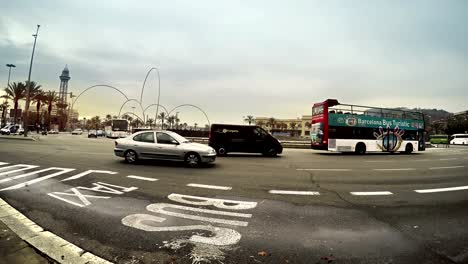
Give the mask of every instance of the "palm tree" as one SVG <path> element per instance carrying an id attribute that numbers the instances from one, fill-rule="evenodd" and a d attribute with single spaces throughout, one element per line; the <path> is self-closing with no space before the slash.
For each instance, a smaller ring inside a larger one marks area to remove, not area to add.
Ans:
<path id="1" fill-rule="evenodd" d="M 170 129 L 172 129 L 176 118 L 173 114 L 171 117 L 170 115 L 167 119 L 168 123 L 170 127 Z"/>
<path id="2" fill-rule="evenodd" d="M 2 121 L 1 126 L 3 127 L 6 123 L 5 121 L 6 117 L 6 112 L 10 106 L 7 100 L 3 100 L 5 101 L 0 105 L 0 108 L 2 112 L 1 118 L 2 116 Z"/>
<path id="3" fill-rule="evenodd" d="M 198 125 L 198 123 L 194 123 L 194 130 L 196 130 Z"/>
<path id="4" fill-rule="evenodd" d="M 257 121 L 256 124 L 261 127 L 265 126 L 265 122 L 263 121 Z"/>
<path id="5" fill-rule="evenodd" d="M 164 120 L 166 117 L 166 113 L 162 112 L 161 112 L 158 117 L 158 119 L 161 119 L 161 126 L 163 130 L 164 128 Z"/>
<path id="6" fill-rule="evenodd" d="M 4 91 L 5 91 L 6 95 L 2 96 L 3 98 L 12 100 L 14 103 L 14 122 L 12 123 L 16 124 L 17 118 L 17 113 L 19 101 L 20 100 L 26 97 L 26 88 L 24 84 L 25 83 L 20 82 L 16 83 L 17 82 L 14 82 L 8 86 Z"/>
<path id="7" fill-rule="evenodd" d="M 36 103 L 36 125 L 39 124 L 40 114 L 41 102 L 42 104 L 45 100 L 45 94 L 42 90 L 38 90 L 33 96 L 33 101 L 37 102 Z"/>
<path id="8" fill-rule="evenodd" d="M 185 131 L 187 129 L 188 125 L 188 124 L 184 122 L 182 125 Z"/>
<path id="9" fill-rule="evenodd" d="M 289 124 L 290 128 L 293 130 L 295 130 L 297 126 L 297 123 L 293 122 Z"/>
<path id="10" fill-rule="evenodd" d="M 272 129 L 273 129 L 275 124 L 276 124 L 276 119 L 272 117 L 270 118 L 269 118 L 266 125 L 268 126 Z"/>
<path id="11" fill-rule="evenodd" d="M 254 116 L 251 115 L 247 115 L 244 119 L 244 121 L 249 123 L 250 126 L 252 123 L 255 123 L 255 119 Z"/>
<path id="12" fill-rule="evenodd" d="M 45 93 L 45 102 L 48 106 L 47 113 L 48 111 L 48 128 L 50 128 L 51 118 L 51 113 L 53 105 L 57 102 L 58 102 L 59 98 L 56 92 L 54 91 L 47 91 L 49 92 Z"/>
<path id="13" fill-rule="evenodd" d="M 154 124 L 154 119 L 150 118 L 146 121 L 146 125 L 150 126 L 151 129 L 153 122 Z"/>
<path id="14" fill-rule="evenodd" d="M 96 129 L 96 130 L 100 128 L 101 124 L 101 120 L 99 116 L 95 116 L 91 118 L 91 127 Z"/>

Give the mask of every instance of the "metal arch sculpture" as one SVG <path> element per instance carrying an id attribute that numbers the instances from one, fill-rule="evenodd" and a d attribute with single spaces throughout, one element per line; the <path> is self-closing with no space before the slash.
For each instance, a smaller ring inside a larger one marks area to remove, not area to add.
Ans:
<path id="1" fill-rule="evenodd" d="M 102 84 L 98 84 L 100 85 L 94 85 L 87 88 L 80 93 L 73 102 L 71 108 L 73 108 L 74 104 L 77 102 L 81 95 L 82 95 L 89 90 L 98 87 L 104 87 L 111 88 L 117 91 L 121 94 L 128 100 L 129 98 L 119 89 L 115 87 L 108 85 Z"/>
<path id="2" fill-rule="evenodd" d="M 202 112 L 206 118 L 208 122 L 208 125 L 211 126 L 210 120 L 209 119 L 205 111 L 199 107 L 195 105 L 191 104 L 181 104 L 183 105 L 179 105 L 173 108 L 168 114 L 168 116 L 175 110 L 178 108 L 186 106 L 194 107 L 195 108 Z"/>
<path id="3" fill-rule="evenodd" d="M 160 102 L 160 74 L 158 68 L 154 67 L 152 67 L 147 73 L 145 77 L 140 95 L 140 104 L 142 103 L 142 99 L 146 82 L 148 77 L 150 73 L 154 70 L 157 72 L 158 80 L 158 90 L 157 107 L 155 116 L 155 120 L 157 120 L 159 110 Z M 167 113 L 167 110 L 166 111 Z"/>
<path id="4" fill-rule="evenodd" d="M 158 106 L 162 108 L 163 108 L 167 115 L 169 114 L 169 113 L 166 108 L 162 105 L 158 104 L 152 104 L 148 105 L 143 111 L 144 111 L 144 115 L 148 109 L 153 106 Z"/>
<path id="5" fill-rule="evenodd" d="M 143 114 L 144 114 L 144 110 L 142 105 L 141 102 L 137 101 L 139 100 L 133 99 L 128 99 L 121 105 L 118 116 L 120 117 L 121 116 L 121 112 L 123 108 L 128 102 L 133 102 L 131 101 L 137 102 L 141 109 Z"/>

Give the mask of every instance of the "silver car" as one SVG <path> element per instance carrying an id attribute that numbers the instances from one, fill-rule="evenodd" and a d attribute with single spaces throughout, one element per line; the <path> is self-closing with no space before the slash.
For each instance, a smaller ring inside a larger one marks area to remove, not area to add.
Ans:
<path id="1" fill-rule="evenodd" d="M 194 167 L 202 163 L 210 163 L 215 161 L 216 157 L 216 151 L 211 147 L 202 144 L 189 142 L 188 140 L 174 132 L 168 131 L 139 131 L 125 138 L 117 139 L 115 142 L 114 154 L 117 156 L 125 158 L 127 163 L 134 163 L 141 159 L 151 159 L 170 160 L 183 161 L 189 166 Z"/>

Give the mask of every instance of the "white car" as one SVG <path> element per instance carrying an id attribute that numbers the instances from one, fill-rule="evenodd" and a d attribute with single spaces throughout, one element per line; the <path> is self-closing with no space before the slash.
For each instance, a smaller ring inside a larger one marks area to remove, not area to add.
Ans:
<path id="1" fill-rule="evenodd" d="M 455 145 L 468 145 L 468 134 L 453 134 L 451 138 L 450 144 Z"/>
<path id="2" fill-rule="evenodd" d="M 73 130 L 71 134 L 74 135 L 82 135 L 83 133 L 82 129 L 76 129 L 74 130 Z"/>
<path id="3" fill-rule="evenodd" d="M 188 166 L 193 167 L 200 165 L 202 163 L 210 163 L 215 161 L 216 157 L 216 151 L 211 147 L 197 143 L 193 143 L 176 133 L 169 131 L 139 131 L 125 138 L 115 140 L 115 145 L 114 152 L 116 156 L 125 158 L 127 163 L 134 163 L 141 159 L 152 159 L 167 160 L 184 161 Z"/>

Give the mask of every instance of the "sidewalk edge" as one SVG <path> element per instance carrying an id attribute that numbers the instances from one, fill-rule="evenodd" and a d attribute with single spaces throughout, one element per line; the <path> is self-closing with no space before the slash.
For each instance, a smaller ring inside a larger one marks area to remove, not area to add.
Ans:
<path id="1" fill-rule="evenodd" d="M 46 255 L 59 263 L 79 263 L 112 264 L 112 263 L 80 248 L 79 247 L 44 229 L 29 219 L 7 203 L 7 202 L 0 198 L 0 220 L 6 225 L 23 240 L 37 250 L 45 255 Z"/>

